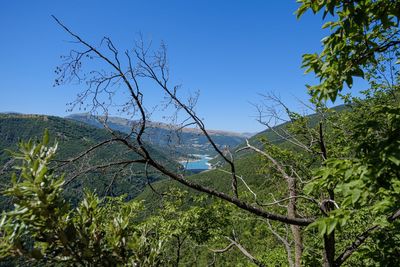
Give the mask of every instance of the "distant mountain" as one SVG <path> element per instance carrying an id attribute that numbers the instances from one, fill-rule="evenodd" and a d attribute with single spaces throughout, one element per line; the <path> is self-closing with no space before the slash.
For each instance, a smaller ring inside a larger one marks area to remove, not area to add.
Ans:
<path id="1" fill-rule="evenodd" d="M 258 133 L 243 132 L 245 133 L 242 133 L 240 134 L 246 138 L 250 138 L 257 134 Z"/>
<path id="2" fill-rule="evenodd" d="M 7 111 L 3 112 L 0 112 L 0 114 L 7 115 L 21 115 L 22 113 L 15 112 L 11 111 Z"/>
<path id="3" fill-rule="evenodd" d="M 184 154 L 207 154 L 214 155 L 215 151 L 211 146 L 203 133 L 199 129 L 193 128 L 185 128 L 179 131 L 177 126 L 160 122 L 154 122 L 148 121 L 144 136 L 144 140 L 157 147 L 165 148 Z M 208 130 L 208 133 L 217 145 L 222 148 L 226 146 L 231 147 L 235 147 L 244 141 L 250 134 L 244 134 L 233 132 L 217 130 Z M 107 117 L 107 125 L 114 130 L 129 133 L 136 122 L 134 121 L 118 117 Z M 73 114 L 66 117 L 69 119 L 82 122 L 99 128 L 103 128 L 103 124 L 100 122 L 104 120 L 104 117 L 95 117 L 86 113 L 81 114 Z"/>

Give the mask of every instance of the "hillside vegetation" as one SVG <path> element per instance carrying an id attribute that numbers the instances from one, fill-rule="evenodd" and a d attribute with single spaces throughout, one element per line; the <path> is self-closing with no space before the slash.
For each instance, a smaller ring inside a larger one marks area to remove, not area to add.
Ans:
<path id="1" fill-rule="evenodd" d="M 0 114 L 0 165 L 2 166 L 1 181 L 2 188 L 9 184 L 9 178 L 12 171 L 13 173 L 12 164 L 9 162 L 12 157 L 9 151 L 16 151 L 18 144 L 21 140 L 33 140 L 34 142 L 40 140 L 46 128 L 52 138 L 51 142 L 58 142 L 59 150 L 56 157 L 53 162 L 56 165 L 64 165 L 65 161 L 76 157 L 91 147 L 97 144 L 110 139 L 112 136 L 106 130 L 97 128 L 84 123 L 74 121 L 53 116 L 37 115 L 7 114 Z M 66 194 L 74 204 L 82 195 L 84 187 L 96 191 L 100 196 L 107 195 L 116 195 L 127 194 L 129 198 L 133 198 L 142 191 L 147 182 L 144 173 L 143 166 L 138 164 L 132 164 L 128 171 L 118 173 L 118 179 L 113 179 L 115 172 L 119 171 L 119 167 L 112 167 L 105 169 L 92 169 L 86 173 L 85 170 L 89 170 L 94 166 L 102 165 L 111 162 L 115 159 L 119 161 L 136 158 L 124 147 L 116 143 L 112 143 L 104 148 L 94 150 L 75 162 L 66 165 L 58 171 L 61 172 L 67 172 L 66 180 L 73 178 L 74 179 L 67 187 Z M 150 148 L 159 160 L 164 162 L 168 162 L 165 156 L 158 151 Z M 168 163 L 170 167 L 174 169 L 179 168 L 178 164 L 172 161 Z M 161 178 L 152 174 L 148 177 L 151 181 Z M 79 177 L 75 177 L 79 172 L 83 172 Z M 4 203 L 1 203 L 0 207 L 4 207 Z"/>

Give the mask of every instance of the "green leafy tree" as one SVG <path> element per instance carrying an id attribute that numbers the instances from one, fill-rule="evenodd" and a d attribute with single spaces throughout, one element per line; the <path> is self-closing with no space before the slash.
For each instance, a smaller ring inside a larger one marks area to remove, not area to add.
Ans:
<path id="1" fill-rule="evenodd" d="M 204 196 L 196 195 L 192 196 L 187 192 L 174 187 L 169 191 L 164 193 L 162 198 L 160 208 L 152 215 L 145 220 L 154 222 L 159 232 L 168 242 L 165 248 L 165 254 L 170 264 L 174 266 L 180 266 L 178 265 L 189 266 L 195 264 L 208 264 L 205 260 L 210 252 L 206 247 L 214 247 L 220 245 L 222 239 L 224 239 L 224 235 L 229 235 L 231 221 L 230 214 L 232 207 L 218 201 L 214 201 Z M 193 257 L 193 253 L 198 254 L 196 258 Z"/>
<path id="2" fill-rule="evenodd" d="M 306 186 L 305 190 L 309 193 L 333 189 L 335 194 L 337 208 L 326 217 L 317 220 L 310 226 L 318 226 L 320 235 L 330 234 L 336 229 L 341 229 L 346 226 L 359 231 L 360 235 L 355 242 L 336 258 L 335 264 L 340 265 L 369 237 L 373 237 L 375 243 L 387 244 L 374 252 L 381 254 L 379 262 L 390 265 L 395 263 L 394 257 L 397 253 L 392 249 L 398 247 L 398 240 L 399 225 L 396 221 L 400 214 L 398 203 L 400 196 L 400 167 L 400 127 L 400 109 L 398 98 L 398 92 L 385 92 L 379 90 L 364 99 L 353 99 L 351 110 L 341 115 L 341 126 L 342 130 L 340 136 L 336 130 L 334 146 L 340 142 L 341 153 L 325 161 L 324 166 L 315 171 L 315 179 Z M 370 223 L 363 229 L 355 226 L 361 221 Z M 371 94 L 371 90 L 367 90 L 366 95 Z M 377 231 L 385 234 L 373 234 Z M 391 238 L 386 233 L 392 232 Z"/>
<path id="3" fill-rule="evenodd" d="M 152 223 L 137 223 L 137 216 L 142 207 L 140 203 L 132 201 L 125 202 L 123 196 L 119 197 L 100 199 L 93 193 L 86 191 L 83 199 L 76 208 L 71 208 L 62 195 L 64 181 L 63 176 L 58 176 L 50 166 L 57 149 L 57 144 L 47 147 L 49 138 L 47 132 L 41 143 L 23 142 L 19 144 L 20 151 L 12 156 L 21 162 L 17 167 L 20 176 L 13 175 L 12 186 L 6 190 L 3 194 L 13 197 L 14 209 L 3 213 L 0 222 L 0 257 L 17 256 L 24 257 L 29 261 L 42 261 L 47 264 L 61 263 L 66 265 L 99 266 L 114 266 L 118 265 L 143 266 L 157 266 L 162 265 L 162 250 L 164 242 Z"/>
<path id="4" fill-rule="evenodd" d="M 300 0 L 301 7 L 296 11 L 299 18 L 309 9 L 315 14 L 322 11 L 324 19 L 329 18 L 322 28 L 329 28 L 331 33 L 322 40 L 323 49 L 320 54 L 307 54 L 303 56 L 303 65 L 307 72 L 314 72 L 320 83 L 313 86 L 308 86 L 315 100 L 328 99 L 335 100 L 345 83 L 352 88 L 354 77 L 367 78 L 371 85 L 371 90 L 364 91 L 366 99 L 352 98 L 351 112 L 345 113 L 339 121 L 342 125 L 334 124 L 336 142 L 332 142 L 331 157 L 324 162 L 324 166 L 315 172 L 316 179 L 307 186 L 306 191 L 309 193 L 329 190 L 331 204 L 326 218 L 319 219 L 310 226 L 318 226 L 320 234 L 324 237 L 325 247 L 325 266 L 340 265 L 349 258 L 372 233 L 378 229 L 382 232 L 384 227 L 395 228 L 396 223 L 392 224 L 398 217 L 398 189 L 399 169 L 397 164 L 399 147 L 398 124 L 397 117 L 398 111 L 398 73 L 394 64 L 398 63 L 400 1 L 324 1 Z M 357 225 L 361 220 L 367 220 L 370 224 L 343 253 L 335 255 L 335 229 L 339 229 L 353 220 L 352 226 Z M 390 83 L 387 78 L 385 83 L 379 82 L 386 74 L 390 75 Z M 393 64 L 386 65 L 388 58 L 398 60 Z M 344 96 L 344 100 L 349 100 L 351 96 Z"/>
<path id="5" fill-rule="evenodd" d="M 307 54 L 303 56 L 303 67 L 305 67 L 307 72 L 314 72 L 316 77 L 320 79 L 320 83 L 313 86 L 308 86 L 314 97 L 321 99 L 328 99 L 335 100 L 338 94 L 343 88 L 344 84 L 352 88 L 354 77 L 364 77 L 364 68 L 369 65 L 375 63 L 380 54 L 400 44 L 399 26 L 400 12 L 400 1 L 376 0 L 322 0 L 318 1 L 312 0 L 297 0 L 301 5 L 296 12 L 298 17 L 301 17 L 307 10 L 311 10 L 314 14 L 323 13 L 323 18 L 329 20 L 322 26 L 332 32 L 322 40 L 323 49 L 321 53 Z"/>

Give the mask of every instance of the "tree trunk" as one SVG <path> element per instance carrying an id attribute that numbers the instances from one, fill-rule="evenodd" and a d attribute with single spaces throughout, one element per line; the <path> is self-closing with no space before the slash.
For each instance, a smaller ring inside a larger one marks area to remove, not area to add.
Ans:
<path id="1" fill-rule="evenodd" d="M 175 263 L 175 267 L 178 267 L 179 266 L 181 255 L 180 257 L 182 243 L 184 242 L 184 238 L 181 242 L 181 240 L 180 236 L 176 236 L 177 241 L 176 258 Z"/>
<path id="2" fill-rule="evenodd" d="M 324 237 L 324 243 L 323 262 L 323 266 L 326 267 L 334 267 L 335 261 L 335 231 L 333 230 L 329 235 L 325 234 Z M 333 190 L 329 190 L 329 199 L 332 201 L 327 203 L 325 207 L 327 213 L 335 208 L 332 202 L 333 200 L 334 202 L 334 194 Z"/>
<path id="3" fill-rule="evenodd" d="M 325 234 L 324 237 L 324 243 L 323 262 L 323 266 L 326 267 L 333 267 L 335 263 L 335 231 L 333 230 L 329 235 Z M 321 121 L 319 124 L 319 134 L 320 140 L 319 140 L 322 156 L 324 162 L 327 158 L 328 160 L 327 153 L 327 152 L 324 140 L 323 131 L 323 126 Z M 329 199 L 330 201 L 325 205 L 325 209 L 327 214 L 336 207 L 333 205 L 334 201 L 334 193 L 333 188 L 329 189 L 328 188 Z"/>
<path id="4" fill-rule="evenodd" d="M 295 256 L 294 265 L 296 267 L 300 267 L 301 265 L 301 259 L 303 250 L 303 246 L 300 226 L 295 225 L 291 225 L 291 229 L 294 241 Z M 289 190 L 289 196 L 290 198 L 288 206 L 288 217 L 293 218 L 297 217 L 296 216 L 296 206 L 297 198 L 296 181 L 294 177 L 287 177 L 288 186 Z"/>
<path id="5" fill-rule="evenodd" d="M 331 234 L 327 235 L 325 233 L 324 238 L 324 246 L 323 265 L 325 267 L 334 267 L 335 255 L 335 236 L 333 231 Z"/>
<path id="6" fill-rule="evenodd" d="M 292 225 L 291 228 L 292 228 L 292 232 L 295 244 L 295 267 L 300 267 L 301 265 L 301 260 L 303 249 L 302 239 L 300 227 Z"/>

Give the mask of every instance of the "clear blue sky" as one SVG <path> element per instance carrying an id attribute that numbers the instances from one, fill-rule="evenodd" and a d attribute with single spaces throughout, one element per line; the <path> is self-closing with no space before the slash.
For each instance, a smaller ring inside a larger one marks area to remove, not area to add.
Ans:
<path id="1" fill-rule="evenodd" d="M 241 1 L 201 0 L 97 1 L 91 0 L 45 1 L 17 0 L 15 1 L 3 1 L 0 7 L 0 112 L 11 111 L 25 113 L 48 114 L 60 116 L 68 115 L 65 104 L 74 99 L 78 89 L 73 84 L 52 88 L 55 67 L 60 63 L 60 55 L 66 54 L 71 47 L 70 38 L 49 16 L 54 14 L 74 31 L 97 45 L 103 36 L 109 36 L 121 50 L 130 48 L 138 32 L 142 32 L 145 37 L 155 41 L 164 40 L 168 46 L 172 80 L 183 84 L 185 90 L 200 90 L 200 98 L 197 108 L 198 114 L 204 118 L 208 128 L 239 131 L 256 132 L 264 128 L 255 121 L 256 109 L 249 103 L 260 103 L 259 93 L 273 91 L 280 95 L 293 109 L 300 109 L 300 105 L 295 98 L 304 100 L 308 98 L 305 83 L 313 83 L 313 75 L 305 75 L 300 67 L 302 53 L 320 51 L 320 41 L 323 36 L 321 16 L 306 15 L 298 21 L 293 14 L 297 6 L 295 0 L 268 1 L 264 0 Z M 154 120 L 158 120 L 161 115 L 156 113 Z M 151 99 L 151 93 L 147 99 Z"/>

